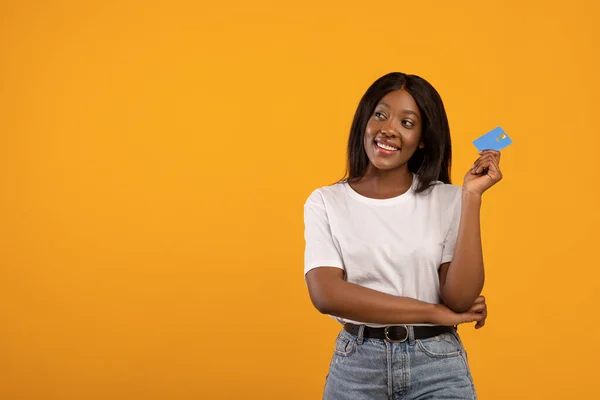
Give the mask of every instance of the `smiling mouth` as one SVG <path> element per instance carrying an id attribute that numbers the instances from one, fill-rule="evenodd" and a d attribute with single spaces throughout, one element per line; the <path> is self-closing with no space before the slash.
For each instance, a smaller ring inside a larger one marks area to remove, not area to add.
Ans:
<path id="1" fill-rule="evenodd" d="M 375 145 L 380 148 L 384 150 L 391 151 L 399 151 L 400 149 L 396 147 L 386 144 L 376 141 L 375 140 Z"/>

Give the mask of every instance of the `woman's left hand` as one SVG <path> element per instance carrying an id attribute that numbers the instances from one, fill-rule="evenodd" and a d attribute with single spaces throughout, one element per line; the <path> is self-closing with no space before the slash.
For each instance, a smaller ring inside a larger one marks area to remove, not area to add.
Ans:
<path id="1" fill-rule="evenodd" d="M 475 328 L 475 329 L 479 329 L 483 327 L 487 318 L 487 312 L 488 314 L 486 300 L 484 296 L 479 296 L 475 301 L 473 305 L 470 309 L 469 312 L 475 312 L 479 313 L 483 316 L 482 320 L 476 323 Z"/>
<path id="2" fill-rule="evenodd" d="M 468 171 L 464 178 L 463 186 L 463 190 L 470 193 L 481 195 L 487 190 L 502 179 L 502 174 L 499 167 L 500 159 L 500 152 L 493 150 L 486 150 L 479 152 L 480 156 L 475 162 L 471 170 Z"/>

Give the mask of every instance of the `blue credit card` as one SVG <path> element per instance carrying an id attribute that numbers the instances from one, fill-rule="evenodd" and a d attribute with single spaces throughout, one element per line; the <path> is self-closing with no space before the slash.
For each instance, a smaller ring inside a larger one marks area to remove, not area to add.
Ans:
<path id="1" fill-rule="evenodd" d="M 512 143 L 512 141 L 500 126 L 494 129 L 472 142 L 479 151 L 488 150 L 493 150 L 500 151 Z"/>

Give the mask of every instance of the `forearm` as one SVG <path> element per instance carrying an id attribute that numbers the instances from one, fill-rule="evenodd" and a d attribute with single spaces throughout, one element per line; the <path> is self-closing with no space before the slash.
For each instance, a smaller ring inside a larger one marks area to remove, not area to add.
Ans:
<path id="1" fill-rule="evenodd" d="M 342 318 L 369 323 L 392 324 L 404 324 L 437 323 L 436 318 L 439 306 L 409 298 L 390 295 L 355 284 L 340 280 L 321 286 L 318 293 L 311 297 L 320 299 L 319 304 L 314 304 L 320 312 Z"/>
<path id="2" fill-rule="evenodd" d="M 458 235 L 453 258 L 448 270 L 445 281 L 441 288 L 441 296 L 445 305 L 457 312 L 462 312 L 470 308 L 483 289 L 484 281 L 484 270 L 480 224 L 481 196 L 463 192 L 462 197 L 461 214 Z"/>

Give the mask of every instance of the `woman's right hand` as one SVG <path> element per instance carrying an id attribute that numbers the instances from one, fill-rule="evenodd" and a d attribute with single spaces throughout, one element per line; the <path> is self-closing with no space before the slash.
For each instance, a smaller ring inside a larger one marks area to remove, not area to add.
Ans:
<path id="1" fill-rule="evenodd" d="M 463 313 L 457 313 L 442 304 L 436 305 L 437 311 L 433 323 L 445 326 L 454 326 L 465 323 L 477 322 L 476 326 L 477 330 L 485 324 L 485 320 L 487 317 L 487 306 L 485 302 L 485 297 L 479 296 L 471 308 L 467 311 Z"/>

